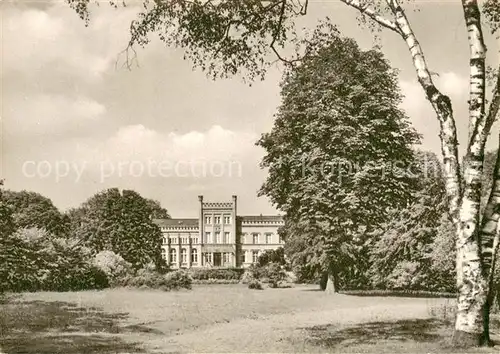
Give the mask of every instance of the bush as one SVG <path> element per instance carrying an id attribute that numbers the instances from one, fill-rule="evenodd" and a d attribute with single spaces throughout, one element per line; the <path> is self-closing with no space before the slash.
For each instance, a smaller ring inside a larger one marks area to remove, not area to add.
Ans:
<path id="1" fill-rule="evenodd" d="M 214 284 L 239 284 L 240 282 L 239 280 L 235 280 L 213 279 L 209 279 L 205 280 L 193 280 L 192 283 L 195 284 L 209 284 L 207 285 Z"/>
<path id="2" fill-rule="evenodd" d="M 164 285 L 170 290 L 175 290 L 183 288 L 188 289 L 192 289 L 192 279 L 186 271 L 182 270 L 178 270 L 166 274 L 164 277 Z"/>
<path id="3" fill-rule="evenodd" d="M 257 280 L 255 278 L 248 283 L 248 287 L 249 289 L 258 290 L 263 290 L 262 284 Z"/>
<path id="4" fill-rule="evenodd" d="M 93 260 L 93 264 L 98 268 L 105 273 L 108 278 L 109 282 L 111 286 L 120 286 L 124 285 L 125 278 L 133 273 L 132 265 L 128 262 L 123 259 L 120 255 L 115 253 L 111 251 L 102 251 L 95 256 Z"/>
<path id="5" fill-rule="evenodd" d="M 244 272 L 244 269 L 237 268 L 219 269 L 203 268 L 199 269 L 195 268 L 188 271 L 193 280 L 240 280 Z"/>
<path id="6" fill-rule="evenodd" d="M 269 284 L 271 288 L 276 288 L 285 280 L 286 276 L 286 274 L 282 266 L 276 263 L 271 263 L 266 267 L 267 269 L 267 275 Z"/>
<path id="7" fill-rule="evenodd" d="M 102 270 L 95 266 L 90 264 L 87 264 L 82 267 L 69 268 L 56 270 L 51 270 L 43 280 L 41 286 L 41 290 L 60 291 L 76 291 L 94 289 L 103 289 L 109 287 L 109 282 L 107 276 Z"/>
<path id="8" fill-rule="evenodd" d="M 173 290 L 177 290 L 182 288 L 191 289 L 192 285 L 192 280 L 187 272 L 182 270 L 179 270 L 164 274 L 146 269 L 140 269 L 135 276 L 131 276 L 125 277 L 123 281 L 126 286 L 137 288 L 143 288 L 158 289 L 166 291 Z"/>

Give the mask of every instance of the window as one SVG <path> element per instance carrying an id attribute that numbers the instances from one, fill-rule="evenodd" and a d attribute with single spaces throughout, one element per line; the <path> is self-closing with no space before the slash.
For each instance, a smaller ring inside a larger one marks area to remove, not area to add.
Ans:
<path id="1" fill-rule="evenodd" d="M 211 218 L 211 216 L 205 216 L 205 222 L 206 224 L 210 224 L 212 223 Z"/>
<path id="2" fill-rule="evenodd" d="M 192 243 L 194 244 L 198 244 L 199 243 L 198 240 L 199 240 L 198 237 L 194 237 L 193 239 L 192 237 Z"/>
<path id="3" fill-rule="evenodd" d="M 209 232 L 205 232 L 205 243 L 211 243 L 211 233 Z"/>
<path id="4" fill-rule="evenodd" d="M 165 259 L 166 259 L 166 249 L 164 248 L 163 247 L 161 251 L 162 255 L 162 258 Z"/>
<path id="5" fill-rule="evenodd" d="M 254 233 L 253 235 L 252 233 L 253 241 L 252 239 L 253 243 L 254 244 L 258 244 L 259 242 L 259 235 L 258 233 Z"/>
<path id="6" fill-rule="evenodd" d="M 205 253 L 205 258 L 207 263 L 212 263 L 212 253 Z"/>
<path id="7" fill-rule="evenodd" d="M 181 263 L 185 264 L 186 262 L 187 264 L 187 251 L 184 247 L 181 251 Z"/>
<path id="8" fill-rule="evenodd" d="M 266 244 L 271 244 L 272 242 L 272 235 L 271 233 L 267 233 L 266 236 Z"/>
<path id="9" fill-rule="evenodd" d="M 225 216 L 224 217 L 224 224 L 230 224 L 231 222 L 231 217 L 227 215 Z"/>
<path id="10" fill-rule="evenodd" d="M 230 233 L 228 232 L 224 232 L 224 239 L 223 243 L 230 243 Z"/>
<path id="11" fill-rule="evenodd" d="M 252 261 L 253 263 L 257 263 L 258 262 L 259 252 L 257 251 L 252 251 Z"/>
<path id="12" fill-rule="evenodd" d="M 191 262 L 193 263 L 197 263 L 198 261 L 198 256 L 197 249 L 192 249 L 191 254 Z"/>
<path id="13" fill-rule="evenodd" d="M 165 237 L 163 237 L 163 244 L 167 244 L 168 242 L 167 238 Z"/>
<path id="14" fill-rule="evenodd" d="M 220 224 L 221 222 L 221 217 L 219 216 L 215 216 L 214 219 L 214 223 L 216 224 Z"/>
<path id="15" fill-rule="evenodd" d="M 170 252 L 170 263 L 177 263 L 177 258 L 176 249 L 171 249 Z"/>
<path id="16" fill-rule="evenodd" d="M 177 244 L 178 240 L 177 242 L 177 238 L 173 237 L 172 239 L 171 237 L 171 244 Z"/>
<path id="17" fill-rule="evenodd" d="M 221 233 L 219 232 L 215 232 L 215 243 L 216 243 L 220 244 L 221 242 Z"/>
<path id="18" fill-rule="evenodd" d="M 223 262 L 225 263 L 229 263 L 230 261 L 230 253 L 223 253 Z"/>

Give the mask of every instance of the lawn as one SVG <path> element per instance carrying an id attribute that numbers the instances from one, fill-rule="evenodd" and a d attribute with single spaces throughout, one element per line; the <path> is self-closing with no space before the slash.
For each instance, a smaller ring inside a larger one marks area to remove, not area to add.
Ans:
<path id="1" fill-rule="evenodd" d="M 179 352 L 259 352 L 409 353 L 456 352 L 447 346 L 454 300 L 380 297 L 361 297 L 342 295 L 328 295 L 311 287 L 298 287 L 287 289 L 250 290 L 241 285 L 207 285 L 194 287 L 191 291 L 168 292 L 120 289 L 65 293 L 30 293 L 12 296 L 0 306 L 0 345 L 5 353 L 156 353 Z M 480 353 L 487 353 L 493 350 L 483 349 Z"/>

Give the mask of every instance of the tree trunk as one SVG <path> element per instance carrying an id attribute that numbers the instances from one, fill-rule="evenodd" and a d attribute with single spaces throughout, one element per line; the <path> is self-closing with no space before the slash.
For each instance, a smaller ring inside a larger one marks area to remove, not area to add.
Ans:
<path id="1" fill-rule="evenodd" d="M 334 266 L 331 266 L 327 274 L 327 278 L 328 277 L 326 286 L 325 291 L 328 294 L 333 294 L 338 292 L 338 277 L 337 272 Z"/>

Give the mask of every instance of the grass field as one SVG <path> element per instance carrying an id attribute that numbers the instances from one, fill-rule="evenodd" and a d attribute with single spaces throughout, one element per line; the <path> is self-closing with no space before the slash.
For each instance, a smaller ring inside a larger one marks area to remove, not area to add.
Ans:
<path id="1" fill-rule="evenodd" d="M 450 336 L 453 300 L 379 297 L 361 297 L 342 295 L 328 295 L 311 287 L 298 287 L 287 289 L 266 289 L 262 291 L 252 291 L 241 285 L 200 285 L 189 291 L 169 292 L 121 289 L 66 293 L 30 293 L 12 296 L 0 306 L 0 345 L 4 353 L 157 353 L 180 352 L 253 352 L 266 353 L 287 352 L 372 353 L 428 353 L 457 352 L 446 345 Z M 493 349 L 481 349 L 481 353 L 493 352 Z"/>

